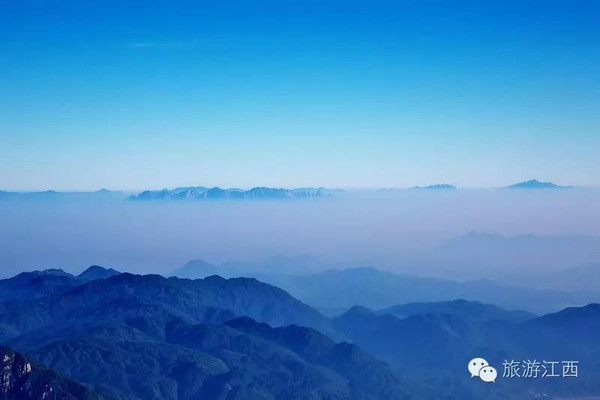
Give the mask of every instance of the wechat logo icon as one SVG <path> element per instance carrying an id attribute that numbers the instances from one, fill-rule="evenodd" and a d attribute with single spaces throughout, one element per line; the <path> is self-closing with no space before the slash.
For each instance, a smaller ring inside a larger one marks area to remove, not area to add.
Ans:
<path id="1" fill-rule="evenodd" d="M 489 365 L 489 364 L 485 359 L 481 358 L 474 358 L 469 362 L 468 366 L 468 370 L 472 377 L 478 377 L 484 382 L 488 383 L 495 382 L 497 376 L 497 372 L 495 368 Z"/>

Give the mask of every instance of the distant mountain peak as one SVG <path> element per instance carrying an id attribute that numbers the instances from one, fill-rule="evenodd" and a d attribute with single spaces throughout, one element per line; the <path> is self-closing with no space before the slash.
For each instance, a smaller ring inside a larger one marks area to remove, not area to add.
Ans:
<path id="1" fill-rule="evenodd" d="M 451 184 L 444 183 L 442 184 L 433 184 L 425 186 L 417 186 L 413 187 L 413 189 L 417 189 L 438 190 L 456 190 L 457 188 L 456 186 Z"/>
<path id="2" fill-rule="evenodd" d="M 227 279 L 217 274 L 212 274 L 214 275 L 210 275 L 203 279 L 206 280 L 208 282 L 219 282 L 219 283 L 227 280 Z M 229 278 L 232 279 L 244 279 L 244 282 L 250 282 L 255 279 L 251 278 Z"/>
<path id="3" fill-rule="evenodd" d="M 77 276 L 78 279 L 87 280 L 104 279 L 120 274 L 120 272 L 115 270 L 111 268 L 106 268 L 96 265 L 92 265 L 83 272 Z"/>
<path id="4" fill-rule="evenodd" d="M 581 307 L 568 307 L 556 313 L 552 314 L 547 314 L 539 319 L 568 318 L 586 318 L 592 316 L 600 318 L 600 303 L 591 303 Z"/>
<path id="5" fill-rule="evenodd" d="M 539 181 L 536 179 L 531 179 L 526 181 L 521 182 L 507 186 L 504 188 L 513 189 L 562 189 L 573 188 L 573 186 L 565 186 L 554 184 L 556 183 Z"/>
<path id="6" fill-rule="evenodd" d="M 53 269 L 39 270 L 29 271 L 27 272 L 23 272 L 13 277 L 19 279 L 25 278 L 30 279 L 41 276 L 64 277 L 72 277 L 72 275 L 59 268 L 51 268 Z"/>
<path id="7" fill-rule="evenodd" d="M 96 190 L 95 192 L 91 192 L 89 193 L 96 194 L 123 194 L 123 191 L 117 190 L 113 190 L 105 188 L 100 188 L 102 189 Z M 85 191 L 84 193 L 86 193 Z"/>
<path id="8" fill-rule="evenodd" d="M 50 269 L 43 270 L 39 271 L 35 271 L 37 272 L 41 275 L 48 275 L 63 276 L 70 275 L 62 269 L 60 268 L 52 268 Z"/>
<path id="9" fill-rule="evenodd" d="M 213 275 L 219 275 L 219 272 L 221 272 L 222 268 L 210 263 L 200 259 L 193 259 L 188 262 L 183 266 L 177 269 L 173 273 L 173 275 L 182 278 L 195 279 L 200 278 L 204 278 Z"/>
<path id="10" fill-rule="evenodd" d="M 354 315 L 359 316 L 370 315 L 374 315 L 374 312 L 370 309 L 366 307 L 359 305 L 354 305 L 347 311 L 346 311 L 345 315 Z"/>

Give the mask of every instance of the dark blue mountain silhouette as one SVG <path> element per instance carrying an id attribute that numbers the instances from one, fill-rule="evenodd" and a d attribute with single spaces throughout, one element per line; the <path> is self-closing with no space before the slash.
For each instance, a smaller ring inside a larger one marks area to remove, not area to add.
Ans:
<path id="1" fill-rule="evenodd" d="M 356 306 L 331 321 L 278 288 L 248 278 L 226 279 L 216 276 L 195 280 L 123 273 L 89 281 L 56 270 L 21 274 L 0 283 L 4 296 L 0 301 L 0 342 L 21 352 L 71 379 L 88 385 L 107 400 L 120 400 L 158 398 L 168 400 L 193 400 L 199 398 L 225 398 L 233 392 L 238 399 L 272 398 L 277 399 L 353 400 L 448 399 L 447 395 L 462 399 L 525 399 L 531 393 L 550 393 L 556 396 L 593 396 L 600 393 L 597 334 L 600 324 L 600 305 L 566 309 L 558 313 L 537 317 L 475 302 L 458 301 L 401 305 L 382 311 L 372 311 L 364 307 Z M 473 356 L 484 356 L 499 369 L 504 358 L 527 359 L 576 359 L 586 370 L 574 386 L 568 379 L 541 386 L 538 382 L 516 381 L 494 386 L 476 385 L 466 372 L 466 364 Z M 91 271 L 103 274 L 109 271 L 95 267 Z"/>
<path id="2" fill-rule="evenodd" d="M 123 273 L 108 278 L 89 281 L 68 277 L 74 286 L 58 294 L 53 293 L 36 298 L 6 299 L 0 303 L 0 336 L 2 341 L 70 377 L 90 385 L 108 399 L 138 399 L 193 400 L 199 398 L 227 398 L 233 393 L 240 399 L 272 398 L 281 399 L 293 398 L 365 400 L 421 398 L 438 398 L 430 390 L 419 384 L 402 380 L 384 363 L 363 352 L 356 345 L 338 344 L 315 329 L 295 325 L 272 327 L 263 322 L 279 325 L 298 323 L 331 329 L 330 321 L 281 290 L 252 279 L 225 279 L 215 276 L 200 280 L 165 278 L 154 275 L 141 276 Z M 38 274 L 43 280 L 56 274 Z"/>

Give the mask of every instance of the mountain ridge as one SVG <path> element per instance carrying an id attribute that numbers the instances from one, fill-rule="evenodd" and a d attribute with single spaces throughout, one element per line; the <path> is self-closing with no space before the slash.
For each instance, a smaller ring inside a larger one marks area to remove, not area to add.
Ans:
<path id="1" fill-rule="evenodd" d="M 319 400 L 393 400 L 437 398 L 430 390 L 418 384 L 402 380 L 384 363 L 365 353 L 355 345 L 337 343 L 320 331 L 302 325 L 313 322 L 317 325 L 328 320 L 280 289 L 249 278 L 226 279 L 216 276 L 194 280 L 123 273 L 106 278 L 84 281 L 75 277 L 66 277 L 77 285 L 59 294 L 53 293 L 33 299 L 11 299 L 0 301 L 0 341 L 11 346 L 73 379 L 88 384 L 111 400 L 145 400 L 151 398 L 166 400 L 224 399 L 230 396 L 242 400 L 303 398 Z M 42 281 L 54 279 L 53 274 L 41 274 Z M 263 321 L 280 322 L 279 326 L 272 326 Z"/>
<path id="2" fill-rule="evenodd" d="M 131 195 L 127 200 L 136 201 L 165 200 L 237 200 L 270 199 L 280 200 L 287 199 L 320 198 L 333 197 L 343 191 L 336 189 L 327 189 L 322 187 L 316 188 L 299 188 L 291 189 L 264 187 L 256 187 L 246 190 L 234 188 L 232 189 L 224 189 L 217 187 L 191 186 L 193 187 L 181 187 L 173 189 L 151 190 L 146 190 L 136 195 Z"/>
<path id="3" fill-rule="evenodd" d="M 529 179 L 531 180 L 524 181 L 509 185 L 504 187 L 506 189 L 565 189 L 574 188 L 571 185 L 565 186 L 554 184 L 556 183 L 539 181 L 536 179 Z"/>
<path id="4" fill-rule="evenodd" d="M 433 190 L 456 190 L 458 189 L 455 185 L 444 183 L 440 184 L 433 184 L 425 186 L 415 186 L 411 189 Z"/>
<path id="5" fill-rule="evenodd" d="M 447 313 L 460 316 L 477 321 L 487 321 L 502 320 L 514 322 L 523 322 L 535 318 L 537 315 L 528 312 L 517 310 L 508 310 L 494 305 L 482 303 L 477 301 L 468 301 L 461 298 L 456 300 L 441 302 L 425 302 L 411 303 L 389 307 L 378 311 L 377 314 L 391 314 L 400 318 L 404 318 L 419 314 L 432 313 Z"/>

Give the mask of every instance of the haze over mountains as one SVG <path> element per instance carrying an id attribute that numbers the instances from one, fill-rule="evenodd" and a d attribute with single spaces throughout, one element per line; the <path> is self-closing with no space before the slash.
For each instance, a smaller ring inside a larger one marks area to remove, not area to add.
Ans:
<path id="1" fill-rule="evenodd" d="M 446 301 L 459 298 L 496 304 L 509 308 L 518 308 L 537 313 L 556 311 L 573 304 L 583 305 L 593 301 L 600 301 L 597 293 L 583 294 L 579 293 L 500 284 L 487 280 L 458 281 L 446 279 L 422 278 L 417 276 L 396 274 L 371 268 L 334 269 L 312 274 L 295 275 L 235 269 L 227 266 L 217 267 L 202 261 L 192 261 L 173 273 L 177 276 L 192 278 L 201 278 L 216 274 L 228 277 L 241 276 L 250 276 L 283 288 L 294 296 L 325 313 L 334 315 L 355 305 L 378 309 L 406 303 L 429 301 Z"/>
<path id="2" fill-rule="evenodd" d="M 379 268 L 353 268 L 346 266 L 334 267 L 314 257 L 280 258 L 276 263 L 227 262 L 217 266 L 201 260 L 192 260 L 174 271 L 174 275 L 191 278 L 200 278 L 215 274 L 228 277 L 251 276 L 284 288 L 295 296 L 321 310 L 334 313 L 356 304 L 374 308 L 382 308 L 399 303 L 437 300 L 441 301 L 459 298 L 488 302 L 511 308 L 519 308 L 537 312 L 550 312 L 572 305 L 581 305 L 599 300 L 600 280 L 600 240 L 587 236 L 552 237 L 527 235 L 509 236 L 471 232 L 430 248 L 408 252 L 398 257 L 398 262 L 393 267 L 403 266 L 402 272 L 386 271 Z"/>
<path id="3" fill-rule="evenodd" d="M 405 253 L 399 262 L 407 266 L 405 272 L 440 278 L 461 280 L 490 279 L 513 285 L 524 285 L 548 289 L 589 291 L 595 288 L 589 281 L 600 274 L 600 241 L 597 237 L 584 235 L 564 236 L 510 235 L 470 232 L 425 249 Z"/>
<path id="4" fill-rule="evenodd" d="M 600 41 L 600 1 L 272 1 L 6 1 L 1 3 L 0 47 L 0 400 L 600 400 Z"/>
<path id="5" fill-rule="evenodd" d="M 230 192 L 201 188 L 148 192 L 144 196 L 158 201 L 125 200 L 127 193 L 56 194 L 4 197 L 0 204 L 0 272 L 9 279 L 0 280 L 0 342 L 35 363 L 54 387 L 80 387 L 106 400 L 288 399 L 335 400 L 451 400 L 523 400 L 599 396 L 599 350 L 593 332 L 597 331 L 600 284 L 600 192 L 593 189 L 552 190 L 446 189 L 434 186 L 425 190 L 351 191 L 329 197 L 308 190 L 306 202 L 288 192 L 255 191 L 234 202 Z M 581 379 L 550 382 L 500 380 L 496 385 L 481 385 L 466 373 L 465 364 L 474 356 L 484 356 L 500 370 L 504 358 L 553 358 L 581 360 Z M 43 381 L 24 379 L 45 394 Z M 273 194 L 283 201 L 251 201 L 266 199 Z M 98 264 L 82 271 L 81 265 Z"/>
<path id="6" fill-rule="evenodd" d="M 417 315 L 432 313 L 444 313 L 458 316 L 475 321 L 494 321 L 500 320 L 514 322 L 523 322 L 530 319 L 534 319 L 535 315 L 524 311 L 510 311 L 500 307 L 475 301 L 470 302 L 463 299 L 440 302 L 430 302 L 412 303 L 392 306 L 375 312 L 379 315 L 384 315 L 389 314 L 399 318 L 404 318 Z"/>
<path id="7" fill-rule="evenodd" d="M 504 259 L 518 260 L 520 246 L 510 246 L 518 252 L 493 253 L 497 263 L 487 269 L 468 263 L 451 261 L 458 256 L 451 255 L 448 264 L 439 248 L 440 244 L 473 231 L 525 239 L 524 235 L 539 237 L 573 237 L 572 243 L 600 237 L 600 191 L 591 189 L 555 190 L 406 190 L 388 191 L 347 191 L 341 196 L 311 201 L 124 201 L 124 195 L 103 197 L 70 196 L 48 195 L 53 201 L 16 199 L 0 201 L 0 239 L 4 245 L 0 257 L 0 271 L 5 277 L 26 270 L 56 267 L 74 272 L 80 265 L 99 264 L 135 272 L 167 273 L 193 259 L 202 259 L 218 264 L 233 261 L 256 263 L 277 256 L 289 257 L 306 253 L 320 262 L 313 272 L 326 269 L 369 266 L 412 275 L 459 279 L 477 279 L 483 276 L 497 280 L 499 275 L 506 275 L 504 282 L 526 284 L 530 282 L 511 282 Z M 551 265 L 556 265 L 555 258 L 565 261 L 561 268 L 583 268 L 584 255 L 568 251 L 568 247 L 558 246 L 567 249 L 565 255 L 542 257 Z M 519 259 L 518 272 L 526 272 L 526 261 L 530 256 Z M 543 258 L 535 255 L 535 261 L 538 266 Z M 499 238 L 498 243 L 510 242 Z"/>

